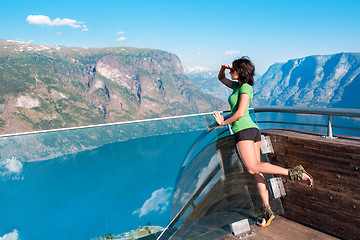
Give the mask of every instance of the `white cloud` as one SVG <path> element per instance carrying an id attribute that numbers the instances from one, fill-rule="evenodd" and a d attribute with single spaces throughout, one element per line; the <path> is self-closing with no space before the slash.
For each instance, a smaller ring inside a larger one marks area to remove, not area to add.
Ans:
<path id="1" fill-rule="evenodd" d="M 8 159 L 0 161 L 0 177 L 3 176 L 8 176 L 10 179 L 15 180 L 20 180 L 24 178 L 20 176 L 22 172 L 23 168 L 23 165 L 21 161 L 17 160 L 16 156 Z"/>
<path id="2" fill-rule="evenodd" d="M 85 22 L 80 22 L 76 20 L 67 18 L 59 19 L 61 18 L 56 18 L 53 20 L 50 19 L 50 17 L 43 15 L 29 15 L 26 20 L 29 24 L 41 25 L 54 26 L 69 26 L 73 28 L 83 28 L 82 31 L 88 31 L 88 28 L 83 23 Z"/>
<path id="3" fill-rule="evenodd" d="M 125 31 L 119 31 L 115 34 L 120 35 L 125 34 Z"/>
<path id="4" fill-rule="evenodd" d="M 0 240 L 17 240 L 19 239 L 19 235 L 17 230 L 15 229 L 13 232 L 6 234 L 2 237 L 0 237 Z"/>
<path id="5" fill-rule="evenodd" d="M 163 213 L 166 209 L 169 204 L 169 198 L 171 197 L 172 187 L 171 189 L 170 187 L 166 189 L 162 188 L 157 190 L 153 192 L 151 198 L 147 199 L 141 208 L 138 209 L 133 212 L 133 215 L 139 214 L 139 217 L 146 215 L 152 211 Z"/>
<path id="6" fill-rule="evenodd" d="M 84 29 L 81 30 L 83 31 L 89 31 L 89 29 L 88 28 L 84 28 Z"/>
<path id="7" fill-rule="evenodd" d="M 62 35 L 62 33 L 60 32 L 56 32 L 56 35 Z"/>
<path id="8" fill-rule="evenodd" d="M 3 168 L 5 171 L 5 173 L 12 174 L 17 174 L 21 173 L 23 166 L 23 165 L 16 157 L 12 157 L 12 158 L 7 159 L 0 162 L 0 168 Z"/>
<path id="9" fill-rule="evenodd" d="M 118 41 L 122 41 L 126 40 L 126 37 L 122 36 L 116 40 Z"/>
<path id="10" fill-rule="evenodd" d="M 218 151 L 211 159 L 207 166 L 202 169 L 201 170 L 198 176 L 198 180 L 196 185 L 196 189 L 198 189 L 204 182 L 208 177 L 211 172 L 218 166 L 219 162 L 219 158 L 218 153 L 219 155 Z"/>
<path id="11" fill-rule="evenodd" d="M 238 50 L 229 50 L 222 53 L 225 55 L 234 55 L 240 53 L 240 51 Z"/>

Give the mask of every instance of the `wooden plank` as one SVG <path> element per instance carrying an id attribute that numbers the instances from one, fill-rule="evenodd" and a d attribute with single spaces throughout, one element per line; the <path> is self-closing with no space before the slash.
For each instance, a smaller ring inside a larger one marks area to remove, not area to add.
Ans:
<path id="1" fill-rule="evenodd" d="M 310 189 L 304 183 L 292 182 L 288 182 L 284 184 L 287 195 L 282 200 L 285 210 L 284 217 L 291 219 L 300 223 L 320 230 L 344 239 L 358 239 L 360 235 L 360 189 L 360 138 L 342 136 L 338 139 L 328 139 L 320 138 L 321 134 L 299 130 L 264 130 L 261 134 L 269 135 L 276 154 L 269 155 L 270 162 L 285 167 L 291 167 L 301 164 L 314 177 L 315 183 L 314 188 Z"/>
<path id="2" fill-rule="evenodd" d="M 252 226 L 252 230 L 256 233 L 245 237 L 242 239 L 249 240 L 290 240 L 288 239 L 305 240 L 319 239 L 326 240 L 334 240 L 338 239 L 334 237 L 313 229 L 289 220 L 285 218 L 281 217 L 277 217 L 273 221 L 271 225 L 265 228 L 263 228 L 256 226 Z M 239 239 L 230 234 L 220 237 L 215 240 L 234 240 Z"/>

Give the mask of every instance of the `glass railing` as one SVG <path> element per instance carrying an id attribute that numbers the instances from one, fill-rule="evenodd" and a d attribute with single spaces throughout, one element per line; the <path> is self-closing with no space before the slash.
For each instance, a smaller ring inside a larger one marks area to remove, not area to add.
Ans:
<path id="1" fill-rule="evenodd" d="M 229 232 L 229 223 L 246 218 L 252 224 L 259 215 L 260 198 L 252 175 L 248 174 L 235 147 L 229 126 L 217 127 L 211 113 L 192 115 L 117 123 L 47 131 L 4 135 L 0 136 L 0 238 L 4 236 L 14 239 L 104 239 L 104 236 L 120 239 L 134 239 L 151 234 L 162 239 L 183 239 L 198 235 L 206 236 L 211 239 Z M 320 130 L 326 135 L 329 120 L 327 110 L 316 114 L 305 111 L 284 108 L 287 112 L 276 109 L 256 109 L 251 111 L 252 118 L 256 117 L 261 128 L 285 127 L 298 128 L 306 128 L 313 131 Z M 336 131 L 341 130 L 357 132 L 360 112 L 332 111 L 334 134 L 347 134 Z M 280 200 L 272 200 L 272 207 L 278 213 L 282 212 Z M 320 116 L 319 120 L 309 120 L 309 116 Z M 348 122 L 342 123 L 336 118 L 345 118 Z M 268 161 L 266 155 L 262 155 L 262 161 Z M 288 114 L 298 115 L 290 118 Z M 165 226 L 166 231 L 159 231 Z"/>
<path id="2" fill-rule="evenodd" d="M 178 174 L 177 181 L 175 185 L 170 216 L 171 220 L 166 229 L 158 239 L 190 239 L 200 235 L 204 239 L 214 239 L 231 232 L 229 224 L 247 218 L 250 224 L 254 224 L 260 216 L 260 209 L 262 202 L 253 175 L 249 174 L 241 159 L 236 147 L 234 137 L 231 133 L 229 126 L 216 127 L 215 123 L 201 134 L 190 149 L 182 164 Z M 280 199 L 272 199 L 271 202 L 272 207 L 276 214 L 281 214 L 283 210 Z M 266 154 L 261 154 L 261 161 L 268 161 Z M 273 175 L 265 175 L 268 180 Z M 250 116 L 254 117 L 253 109 Z"/>
<path id="3" fill-rule="evenodd" d="M 171 213 L 171 221 L 158 239 L 185 239 L 202 236 L 206 239 L 214 239 L 230 232 L 229 224 L 241 219 L 248 219 L 252 225 L 259 216 L 258 208 L 262 205 L 253 177 L 246 170 L 235 147 L 233 137 L 229 128 L 223 127 L 217 127 L 213 125 L 203 132 L 190 149 L 180 169 L 174 191 Z M 280 128 L 303 129 L 311 131 L 324 132 L 324 137 L 333 137 L 333 129 L 336 129 L 336 134 L 359 136 L 360 128 L 359 121 L 360 111 L 353 109 L 300 108 L 286 107 L 266 107 L 262 108 L 251 109 L 251 115 L 254 121 L 255 116 L 260 129 L 273 128 Z M 283 210 L 280 200 L 272 199 L 271 204 L 277 214 L 281 214 Z M 261 161 L 268 161 L 267 154 L 261 154 Z M 265 175 L 268 180 L 273 175 Z"/>
<path id="4" fill-rule="evenodd" d="M 160 230 L 169 222 L 171 196 L 179 167 L 191 145 L 208 126 L 207 119 L 211 114 L 196 114 L 192 115 L 85 127 L 7 135 L 0 136 L 0 239 L 4 237 L 14 239 L 100 239 L 106 235 L 122 239 L 134 239 Z"/>

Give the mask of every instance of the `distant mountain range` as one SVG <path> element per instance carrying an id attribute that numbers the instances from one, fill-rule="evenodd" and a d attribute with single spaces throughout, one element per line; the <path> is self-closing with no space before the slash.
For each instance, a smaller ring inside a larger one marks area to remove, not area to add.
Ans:
<path id="1" fill-rule="evenodd" d="M 38 45 L 8 40 L 0 40 L 0 133 L 9 133 L 86 125 L 111 122 L 167 116 L 195 113 L 227 108 L 226 104 L 213 96 L 201 92 L 184 74 L 183 66 L 176 55 L 158 50 L 126 47 L 90 48 L 80 48 Z"/>
<path id="2" fill-rule="evenodd" d="M 218 71 L 200 67 L 185 68 L 185 72 L 179 59 L 176 55 L 159 50 L 124 47 L 92 48 L 78 48 L 40 45 L 6 40 L 0 40 L 0 133 L 7 133 L 58 128 L 176 115 L 228 109 L 227 99 L 232 90 L 222 85 L 217 78 Z M 351 108 L 360 108 L 360 53 L 340 53 L 331 55 L 310 56 L 272 65 L 264 75 L 255 77 L 253 106 L 313 106 Z"/>
<path id="3" fill-rule="evenodd" d="M 360 108 L 360 53 L 337 53 L 339 54 L 311 56 L 290 60 L 285 63 L 276 63 L 269 67 L 266 73 L 261 76 L 255 76 L 254 93 L 254 98 L 251 104 L 252 107 L 263 106 L 307 106 L 337 108 Z M 207 93 L 212 94 L 225 101 L 232 91 L 225 87 L 217 80 L 217 75 L 218 71 L 211 71 L 210 69 L 196 68 L 186 68 L 185 73 L 201 90 Z"/>
<path id="4" fill-rule="evenodd" d="M 336 108 L 360 108 L 360 53 L 337 53 L 339 54 L 311 56 L 290 60 L 285 63 L 277 63 L 271 66 L 263 76 L 257 80 L 254 86 L 254 95 L 253 106 L 301 106 L 303 107 L 310 106 Z"/>
<path id="5" fill-rule="evenodd" d="M 224 86 L 218 79 L 218 74 L 219 70 L 215 70 L 203 67 L 187 67 L 183 70 L 185 71 L 185 75 L 190 78 L 199 89 L 205 93 L 210 94 L 222 100 L 226 103 L 227 103 L 228 96 L 231 94 L 232 90 Z"/>

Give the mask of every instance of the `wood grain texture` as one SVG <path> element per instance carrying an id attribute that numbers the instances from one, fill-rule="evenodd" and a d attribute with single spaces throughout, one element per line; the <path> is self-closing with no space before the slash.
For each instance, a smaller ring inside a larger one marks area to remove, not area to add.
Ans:
<path id="1" fill-rule="evenodd" d="M 270 162 L 284 167 L 293 167 L 300 164 L 314 177 L 314 188 L 309 188 L 305 183 L 293 181 L 283 178 L 287 196 L 281 199 L 285 210 L 284 217 L 313 228 L 343 239 L 359 239 L 360 231 L 360 138 L 355 137 L 341 136 L 337 139 L 325 139 L 320 136 L 324 134 L 299 130 L 281 129 L 271 129 L 269 130 L 263 130 L 262 134 L 270 136 L 274 149 L 274 154 L 269 155 Z"/>
<path id="2" fill-rule="evenodd" d="M 282 217 L 276 217 L 273 221 L 271 225 L 265 228 L 260 227 L 253 225 L 252 229 L 254 233 L 250 235 L 245 237 L 244 239 L 249 240 L 287 240 L 291 239 L 302 240 L 336 240 L 337 238 L 331 236 L 300 224 Z M 237 240 L 240 238 L 237 238 L 231 234 L 229 234 L 216 239 L 217 240 Z"/>

